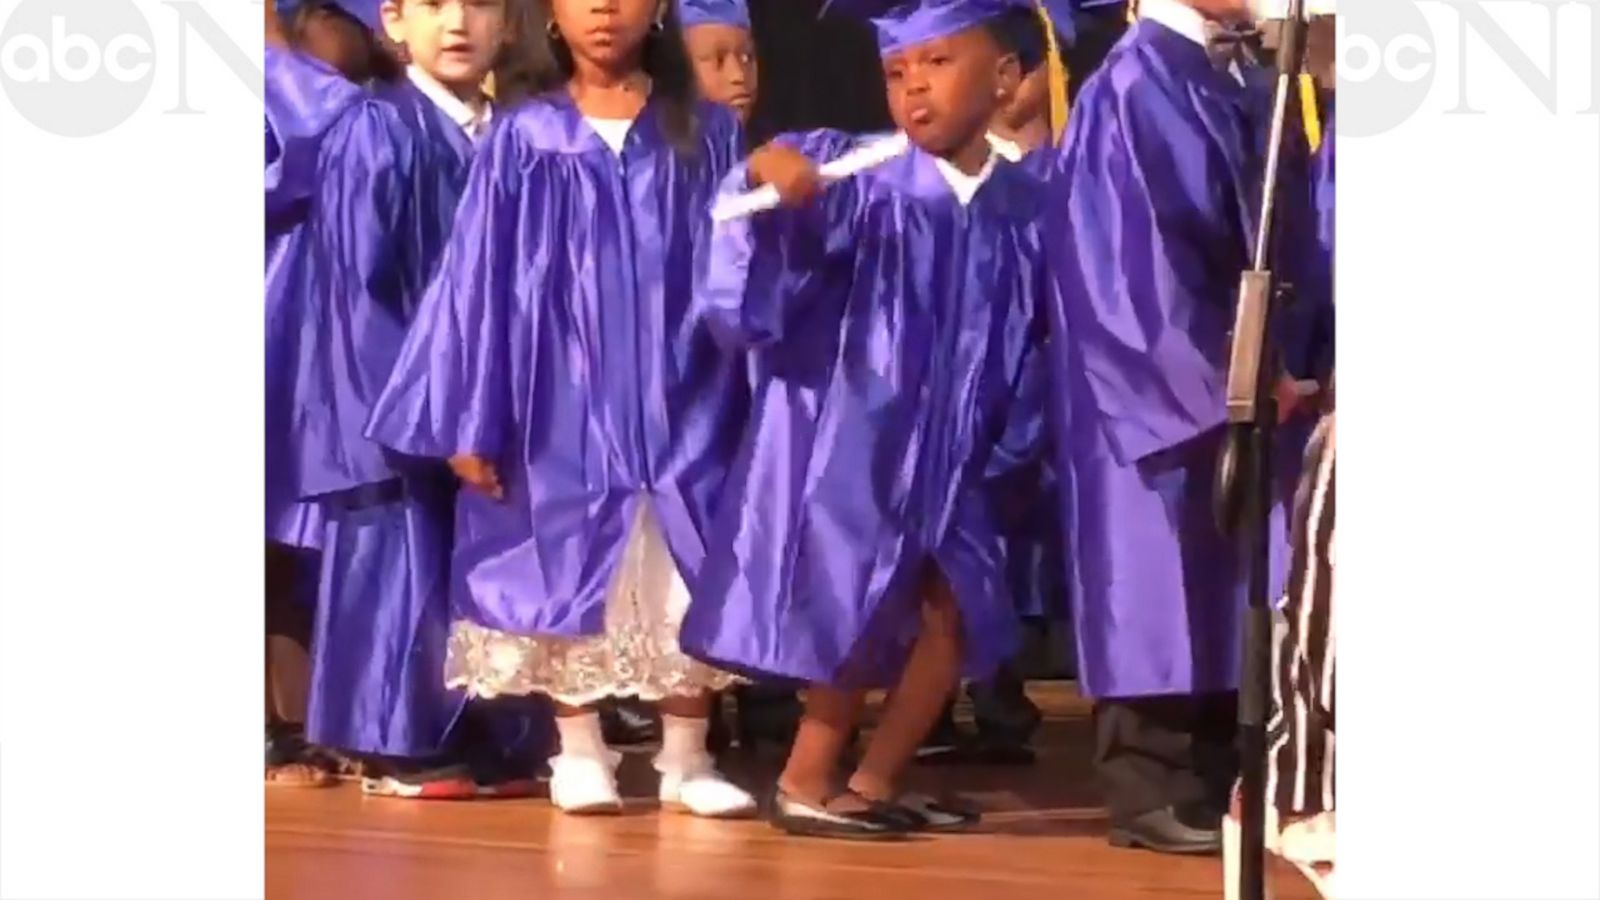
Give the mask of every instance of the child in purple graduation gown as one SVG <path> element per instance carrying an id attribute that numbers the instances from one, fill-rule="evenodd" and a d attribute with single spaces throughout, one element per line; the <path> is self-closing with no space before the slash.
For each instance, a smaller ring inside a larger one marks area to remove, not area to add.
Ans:
<path id="1" fill-rule="evenodd" d="M 309 3 L 267 2 L 264 69 L 264 101 L 266 125 L 265 204 L 268 272 L 293 256 L 290 235 L 306 225 L 305 209 L 315 191 L 317 160 L 323 137 L 338 118 L 363 95 L 360 86 L 379 68 L 373 61 L 382 56 L 370 27 L 376 27 L 376 4 L 352 2 L 348 10 L 331 0 Z M 314 550 L 320 545 L 321 522 L 314 504 L 297 503 L 280 462 L 287 453 L 276 443 L 290 431 L 285 424 L 292 412 L 273 408 L 274 385 L 268 384 L 267 515 L 268 541 L 287 547 Z M 284 293 L 268 290 L 268 348 L 286 349 L 287 342 L 274 335 L 274 330 L 293 326 L 285 314 Z M 308 41 L 307 36 L 321 29 L 330 32 L 352 31 L 366 46 L 356 47 L 357 41 Z M 287 371 L 283 361 L 268 359 L 268 373 Z M 293 15 L 286 30 L 279 12 Z M 361 15 L 374 16 L 370 24 L 362 22 Z"/>
<path id="2" fill-rule="evenodd" d="M 748 9 L 744 0 L 677 0 L 686 48 L 701 95 L 712 102 L 727 106 L 737 114 L 741 122 L 748 123 L 756 101 L 759 83 L 759 74 Z"/>
<path id="3" fill-rule="evenodd" d="M 1026 451 L 1005 442 L 1012 420 L 1034 423 L 1013 401 L 1039 337 L 1034 308 L 1044 279 L 1038 231 L 1040 181 L 993 151 L 986 134 L 991 115 L 1020 80 L 1017 59 L 991 30 L 993 19 L 1018 4 L 1000 0 L 851 3 L 877 25 L 892 113 L 904 131 L 874 144 L 889 161 L 827 188 L 813 203 L 818 165 L 859 143 L 834 131 L 779 138 L 728 179 L 727 192 L 771 184 L 788 206 L 720 225 L 701 294 L 711 330 L 729 345 L 750 349 L 755 383 L 751 417 L 717 517 L 705 566 L 683 632 L 684 645 L 701 657 L 740 670 L 810 683 L 804 718 L 778 788 L 773 824 L 793 833 L 870 839 L 970 825 L 976 814 L 899 790 L 899 777 L 963 672 L 982 677 L 1017 650 L 1017 628 L 987 482 Z M 833 773 L 858 717 L 866 688 L 893 686 L 892 698 L 845 791 L 835 790 Z"/>
<path id="4" fill-rule="evenodd" d="M 1052 292 L 1052 360 L 1059 404 L 1072 413 L 1055 417 L 1058 471 L 1070 474 L 1072 491 L 1063 494 L 1081 689 L 1095 699 L 1096 765 L 1108 796 L 1112 843 L 1174 853 L 1215 853 L 1232 770 L 1240 624 L 1245 576 L 1236 544 L 1218 531 L 1212 510 L 1212 487 L 1225 412 L 1223 397 L 1234 295 L 1250 254 L 1265 127 L 1264 109 L 1246 89 L 1240 63 L 1209 53 L 1212 35 L 1248 19 L 1246 0 L 1141 0 L 1138 21 L 1082 87 L 1051 172 L 1046 237 L 1056 291 Z M 1287 549 L 1280 532 L 1272 549 Z"/>
<path id="5" fill-rule="evenodd" d="M 298 502 L 292 483 L 284 477 L 292 402 L 269 380 L 267 395 L 266 499 L 267 749 L 266 782 L 269 786 L 316 787 L 332 785 L 331 761 L 303 740 L 313 612 L 315 605 L 317 556 L 321 527 L 315 504 Z M 322 137 L 337 118 L 363 95 L 352 79 L 362 73 L 334 69 L 335 60 L 312 57 L 299 40 L 305 29 L 296 27 L 287 36 L 278 16 L 280 3 L 266 3 L 266 41 L 264 74 L 266 134 L 265 203 L 267 268 L 282 264 L 296 243 L 291 235 L 305 224 L 304 208 L 314 190 L 316 155 Z M 267 348 L 284 349 L 293 328 L 285 293 L 267 293 Z M 267 373 L 285 374 L 288 368 L 281 359 L 268 359 Z M 373 35 L 352 16 L 349 23 L 371 44 Z M 342 15 L 331 14 L 323 18 L 338 28 Z"/>
<path id="6" fill-rule="evenodd" d="M 748 124 L 759 95 L 759 71 L 749 9 L 745 0 L 677 0 L 685 44 L 702 97 L 732 109 L 743 123 Z M 743 684 L 734 690 L 738 740 L 742 749 L 751 750 L 758 740 L 786 747 L 791 743 L 799 715 L 799 701 L 791 687 L 774 684 Z M 730 740 L 722 718 L 714 709 L 711 738 L 713 747 Z"/>
<path id="7" fill-rule="evenodd" d="M 375 81 L 389 81 L 398 75 L 398 66 L 393 56 L 374 39 L 373 31 L 378 3 L 367 0 L 273 0 L 266 5 L 272 6 L 286 19 L 280 27 L 286 42 L 301 52 L 331 66 L 355 84 L 362 85 Z"/>
<path id="8" fill-rule="evenodd" d="M 620 758 L 605 745 L 594 704 L 609 697 L 632 696 L 656 702 L 663 714 L 660 801 L 709 817 L 748 814 L 753 798 L 718 774 L 705 747 L 711 697 L 732 679 L 680 653 L 677 632 L 704 551 L 702 536 L 748 407 L 745 371 L 692 324 L 692 271 L 709 226 L 705 212 L 719 179 L 740 154 L 740 129 L 728 110 L 698 101 L 672 9 L 653 0 L 552 0 L 548 22 L 539 21 L 525 79 L 534 95 L 499 122 L 478 157 L 444 261 L 371 420 L 370 435 L 400 452 L 446 459 L 470 489 L 459 496 L 453 577 L 458 615 L 449 648 L 448 681 L 475 696 L 543 694 L 556 701 L 562 752 L 552 760 L 551 800 L 569 813 L 617 812 L 621 803 L 613 771 Z M 508 79 L 503 92 L 525 87 Z"/>
<path id="9" fill-rule="evenodd" d="M 1019 5 L 996 21 L 997 34 L 1004 38 L 1004 47 L 1017 53 L 1023 78 L 1017 91 L 995 114 L 990 125 L 991 140 L 1004 157 L 1042 174 L 1048 167 L 1049 150 L 1065 126 L 1066 73 L 1061 55 L 1073 40 L 1072 5 L 1064 0 L 1050 0 L 1034 9 Z M 1007 579 L 1025 628 L 1044 642 L 1050 622 L 1065 619 L 1066 599 L 1054 478 L 1044 454 L 996 483 L 998 517 L 1005 536 Z M 955 723 L 953 700 L 916 755 L 921 763 L 1029 764 L 1035 758 L 1029 742 L 1041 719 L 1039 709 L 1027 696 L 1021 658 L 1006 661 L 989 677 L 968 682 L 966 689 L 971 701 L 976 733 L 969 736 Z M 1019 388 L 1023 400 L 1044 409 L 1045 394 L 1051 390 L 1046 368 L 1036 367 L 1033 380 Z"/>
<path id="10" fill-rule="evenodd" d="M 503 2 L 389 0 L 380 9 L 391 38 L 406 46 L 412 63 L 401 81 L 377 86 L 344 111 L 322 136 L 308 181 L 312 187 L 279 265 L 269 268 L 267 288 L 290 327 L 269 331 L 270 390 L 289 401 L 285 428 L 291 450 L 281 469 L 297 500 L 315 503 L 324 523 L 307 736 L 312 742 L 365 756 L 378 772 L 368 790 L 403 796 L 470 796 L 529 787 L 462 764 L 441 769 L 438 763 L 452 752 L 464 698 L 446 689 L 442 676 L 449 617 L 447 585 L 453 480 L 444 465 L 391 455 L 361 433 L 452 223 L 474 144 L 490 113 L 479 87 L 505 43 L 507 9 Z M 533 723 L 521 718 L 511 730 L 526 731 Z M 366 17 L 375 22 L 379 4 L 372 3 Z M 285 404 L 269 401 L 269 414 Z"/>

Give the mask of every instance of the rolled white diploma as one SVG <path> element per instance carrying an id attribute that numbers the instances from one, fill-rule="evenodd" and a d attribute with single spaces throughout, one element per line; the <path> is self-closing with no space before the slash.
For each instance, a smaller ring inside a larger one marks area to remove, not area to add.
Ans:
<path id="1" fill-rule="evenodd" d="M 886 162 L 904 153 L 908 145 L 905 134 L 898 135 L 866 144 L 818 167 L 818 176 L 825 185 L 841 180 Z M 721 223 L 778 207 L 781 201 L 776 189 L 769 185 L 764 185 L 746 193 L 719 196 L 714 203 L 711 211 L 712 221 Z"/>

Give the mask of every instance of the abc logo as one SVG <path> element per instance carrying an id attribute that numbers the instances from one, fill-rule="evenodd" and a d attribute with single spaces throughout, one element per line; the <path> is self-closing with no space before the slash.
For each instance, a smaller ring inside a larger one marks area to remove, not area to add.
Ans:
<path id="1" fill-rule="evenodd" d="M 1345 0 L 1335 24 L 1337 46 L 1336 65 L 1341 94 L 1336 125 L 1338 132 L 1359 137 L 1385 133 L 1404 122 L 1420 109 L 1432 85 L 1436 59 L 1432 30 L 1413 0 Z"/>
<path id="2" fill-rule="evenodd" d="M 152 85 L 155 67 L 152 37 L 148 23 L 129 0 L 97 0 L 92 4 L 71 0 L 22 0 L 0 30 L 0 86 L 22 117 L 43 130 L 65 137 L 84 137 L 102 133 L 126 121 L 146 99 Z"/>

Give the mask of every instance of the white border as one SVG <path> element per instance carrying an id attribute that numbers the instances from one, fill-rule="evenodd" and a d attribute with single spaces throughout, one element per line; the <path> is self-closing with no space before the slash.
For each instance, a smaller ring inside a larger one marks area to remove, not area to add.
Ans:
<path id="1" fill-rule="evenodd" d="M 155 84 L 139 112 L 115 130 L 91 139 L 57 139 L 31 126 L 0 93 L 0 613 L 0 896 L 23 898 L 241 898 L 262 896 L 261 706 L 262 686 L 261 402 L 262 124 L 257 96 L 195 32 L 188 35 L 189 116 L 165 115 L 177 95 L 178 16 L 166 3 L 137 0 L 155 35 Z M 234 0 L 204 3 L 203 9 L 260 67 L 262 5 Z M 53 0 L 0 0 L 0 23 L 21 3 Z"/>
<path id="2" fill-rule="evenodd" d="M 1600 682 L 1600 340 L 1600 116 L 1581 114 L 1595 96 L 1593 4 L 1562 5 L 1558 113 L 1546 111 L 1476 35 L 1467 41 L 1473 116 L 1452 115 L 1459 71 L 1458 13 L 1436 2 L 1419 3 L 1439 39 L 1434 88 L 1423 111 L 1388 135 L 1339 143 L 1340 584 L 1339 878 L 1343 896 L 1354 898 L 1600 898 L 1600 747 L 1596 723 Z M 1543 70 L 1551 64 L 1549 25 L 1541 6 L 1491 2 L 1487 11 Z M 1346 5 L 1349 15 L 1383 16 L 1397 0 Z"/>
<path id="3" fill-rule="evenodd" d="M 1340 143 L 1341 457 L 1342 464 L 1340 877 L 1347 897 L 1597 897 L 1600 634 L 1600 352 L 1600 116 L 1579 114 L 1592 100 L 1595 28 L 1561 30 L 1562 111 L 1551 115 L 1490 55 L 1469 61 L 1480 117 L 1443 116 L 1456 71 L 1455 48 L 1443 43 L 1431 106 L 1390 135 Z M 90 141 L 57 140 L 32 128 L 0 97 L 0 782 L 0 897 L 259 897 L 261 893 L 260 678 L 260 126 L 255 99 L 203 44 L 191 39 L 191 93 L 203 116 L 164 116 L 177 47 L 169 6 L 139 0 L 158 38 L 159 84 L 141 112 L 118 130 Z M 1550 59 L 1539 6 L 1495 3 L 1494 14 L 1542 66 Z M 242 2 L 206 6 L 259 63 L 257 6 Z M 1451 11 L 1424 3 L 1435 29 L 1453 28 Z M 1561 15 L 1592 16 L 1585 4 L 1567 4 Z"/>

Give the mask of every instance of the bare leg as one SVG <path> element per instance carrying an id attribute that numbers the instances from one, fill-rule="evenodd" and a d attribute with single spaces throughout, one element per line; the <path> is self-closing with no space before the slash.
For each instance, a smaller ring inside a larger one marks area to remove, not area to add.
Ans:
<path id="1" fill-rule="evenodd" d="M 806 691 L 805 706 L 785 768 L 778 778 L 779 788 L 798 801 L 821 808 L 832 794 L 835 770 L 857 722 L 864 700 L 864 693 L 814 685 Z M 838 813 L 866 807 L 857 800 L 853 807 L 833 809 Z M 850 797 L 840 799 L 848 806 Z"/>
<path id="2" fill-rule="evenodd" d="M 311 758 L 303 739 L 310 671 L 309 647 L 312 623 L 310 609 L 300 603 L 295 591 L 298 576 L 297 561 L 293 553 L 269 544 L 266 549 L 265 619 L 266 712 L 267 732 L 274 745 L 265 770 L 267 783 L 280 786 L 319 787 L 333 784 L 332 774 L 319 762 Z"/>
<path id="3" fill-rule="evenodd" d="M 894 799 L 898 779 L 915 754 L 916 749 L 939 718 L 958 681 L 962 645 L 960 615 L 953 594 L 942 576 L 931 579 L 923 607 L 923 628 L 900 679 L 849 785 L 854 792 L 873 800 L 886 801 Z"/>
<path id="4" fill-rule="evenodd" d="M 713 696 L 709 692 L 692 696 L 677 696 L 664 698 L 656 704 L 659 711 L 663 714 L 681 718 L 708 719 L 712 708 Z"/>

